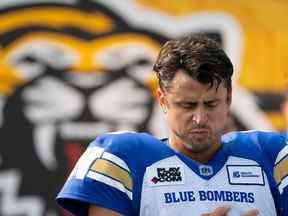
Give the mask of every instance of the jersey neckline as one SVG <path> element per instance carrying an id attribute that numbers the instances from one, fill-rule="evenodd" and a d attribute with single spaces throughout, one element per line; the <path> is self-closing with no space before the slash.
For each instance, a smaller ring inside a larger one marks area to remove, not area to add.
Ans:
<path id="1" fill-rule="evenodd" d="M 196 161 L 181 153 L 170 147 L 168 140 L 169 139 L 163 139 L 165 140 L 161 140 L 167 145 L 167 147 L 171 149 L 179 159 L 183 162 L 196 174 L 201 178 L 206 180 L 210 180 L 212 178 L 223 168 L 226 163 L 228 159 L 228 148 L 226 144 L 228 144 L 222 142 L 220 147 L 217 151 L 213 157 L 208 163 L 204 164 L 201 163 Z"/>

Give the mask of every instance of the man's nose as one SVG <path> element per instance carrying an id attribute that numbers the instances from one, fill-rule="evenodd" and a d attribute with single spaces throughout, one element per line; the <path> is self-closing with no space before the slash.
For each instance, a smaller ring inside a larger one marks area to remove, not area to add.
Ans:
<path id="1" fill-rule="evenodd" d="M 193 120 L 197 125 L 201 125 L 207 123 L 208 118 L 208 114 L 206 110 L 202 107 L 198 107 L 194 112 L 192 121 Z"/>

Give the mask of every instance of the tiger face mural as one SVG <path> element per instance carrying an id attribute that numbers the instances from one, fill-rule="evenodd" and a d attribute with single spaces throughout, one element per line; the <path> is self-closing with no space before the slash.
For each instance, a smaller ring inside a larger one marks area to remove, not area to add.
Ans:
<path id="1" fill-rule="evenodd" d="M 158 51 L 160 44 L 166 38 L 151 33 L 131 28 L 115 15 L 95 4 L 88 8 L 80 5 L 74 6 L 46 4 L 8 10 L 1 13 L 1 25 L 2 33 L 0 39 L 1 45 L 1 80 L 0 84 L 1 98 L 1 125 L 0 136 L 7 144 L 1 146 L 1 155 L 2 161 L 0 175 L 0 181 L 10 181 L 11 188 L 1 188 L 1 215 L 11 214 L 11 210 L 14 214 L 38 215 L 59 214 L 54 203 L 54 198 L 58 185 L 63 179 L 88 143 L 99 134 L 109 131 L 122 130 L 145 130 L 153 132 L 151 121 L 156 109 L 153 94 L 155 86 L 155 79 L 151 72 L 152 64 Z M 8 200 L 12 196 L 12 203 Z"/>

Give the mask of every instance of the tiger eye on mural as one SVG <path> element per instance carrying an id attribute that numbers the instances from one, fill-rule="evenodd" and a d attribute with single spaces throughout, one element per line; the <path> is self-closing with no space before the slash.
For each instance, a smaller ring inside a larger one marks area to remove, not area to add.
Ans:
<path id="1" fill-rule="evenodd" d="M 236 68 L 237 76 L 243 85 L 235 82 L 236 94 L 233 99 L 241 101 L 242 106 L 233 106 L 233 127 L 248 129 L 263 127 L 263 129 L 281 129 L 282 122 L 276 128 L 273 118 L 280 122 L 278 115 L 281 93 L 267 94 L 261 91 L 251 92 L 253 86 L 250 82 L 245 86 L 246 75 L 242 73 L 243 67 L 246 71 L 247 61 L 243 60 L 245 43 L 245 32 L 235 17 L 223 12 L 203 13 L 204 9 L 191 6 L 190 14 L 171 1 L 165 6 L 159 1 L 121 1 L 117 0 L 103 1 L 62 1 L 65 3 L 56 3 L 29 1 L 25 4 L 21 1 L 13 3 L 4 0 L 0 2 L 0 138 L 0 215 L 58 216 L 69 214 L 59 210 L 54 201 L 55 196 L 67 175 L 89 142 L 99 134 L 106 132 L 121 130 L 148 131 L 160 137 L 166 136 L 166 129 L 163 118 L 154 97 L 154 91 L 158 85 L 152 71 L 152 66 L 161 45 L 169 38 L 177 37 L 190 32 L 202 32 L 217 40 L 231 57 Z M 272 120 L 265 113 L 265 107 L 274 113 Z M 269 106 L 267 102 L 273 94 L 274 102 Z M 187 9 L 187 1 L 180 1 Z M 214 8 L 213 4 L 207 3 L 207 7 Z M 254 97 L 259 99 L 257 104 Z"/>

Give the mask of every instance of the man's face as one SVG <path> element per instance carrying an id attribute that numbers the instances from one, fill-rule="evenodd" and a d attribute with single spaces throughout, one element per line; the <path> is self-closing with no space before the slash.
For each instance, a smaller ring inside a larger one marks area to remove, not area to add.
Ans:
<path id="1" fill-rule="evenodd" d="M 187 74 L 180 70 L 176 74 L 171 84 L 171 88 L 169 90 L 165 91 L 158 89 L 158 97 L 162 109 L 167 116 L 170 132 L 170 142 L 175 142 L 179 145 L 184 145 L 185 148 L 192 152 L 197 153 L 207 151 L 213 144 L 219 144 L 221 135 L 225 132 L 228 124 L 228 116 L 231 99 L 231 92 L 226 89 L 222 83 L 218 87 L 214 86 L 204 85 L 193 79 Z"/>

